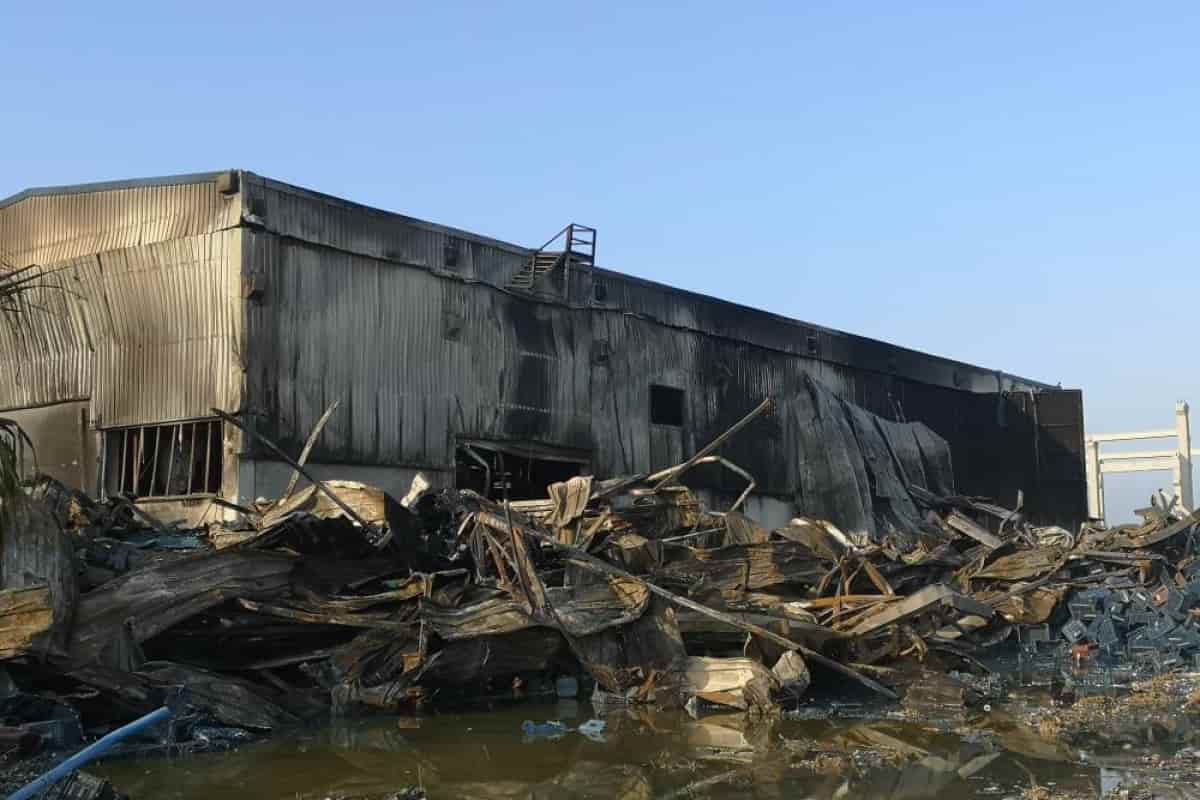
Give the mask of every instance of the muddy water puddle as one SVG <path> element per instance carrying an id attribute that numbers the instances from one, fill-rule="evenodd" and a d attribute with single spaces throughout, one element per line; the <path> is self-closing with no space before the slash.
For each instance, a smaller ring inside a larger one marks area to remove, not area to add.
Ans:
<path id="1" fill-rule="evenodd" d="M 293 733 L 224 753 L 107 762 L 96 769 L 134 800 L 248 799 L 391 798 L 409 787 L 420 787 L 429 798 L 734 798 L 954 798 L 1091 798 L 1118 787 L 1124 777 L 1148 773 L 1148 751 L 1125 749 L 1105 758 L 1084 754 L 1030 731 L 1027 724 L 1002 711 L 936 721 L 903 719 L 894 713 L 868 718 L 756 720 L 736 713 L 692 719 L 685 714 L 625 710 L 598 717 L 588 702 L 523 703 L 486 711 L 351 721 Z"/>

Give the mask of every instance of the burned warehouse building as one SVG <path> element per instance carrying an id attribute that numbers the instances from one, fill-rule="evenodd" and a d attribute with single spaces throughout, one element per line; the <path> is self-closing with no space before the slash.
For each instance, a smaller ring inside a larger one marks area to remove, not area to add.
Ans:
<path id="1" fill-rule="evenodd" d="M 688 476 L 691 487 L 723 508 L 750 488 L 744 510 L 770 526 L 805 513 L 854 529 L 904 511 L 904 482 L 1017 504 L 1035 521 L 1074 526 L 1086 517 L 1081 393 L 755 310 L 596 266 L 596 231 L 573 224 L 535 250 L 368 207 L 239 170 L 215 173 L 27 190 L 0 202 L 0 254 L 11 269 L 36 264 L 45 272 L 21 325 L 0 327 L 0 355 L 7 378 L 0 389 L 0 409 L 30 434 L 38 469 L 90 494 L 132 496 L 165 518 L 216 519 L 229 511 L 213 498 L 244 506 L 282 492 L 292 468 L 215 412 L 227 412 L 292 454 L 299 453 L 318 418 L 337 404 L 307 460 L 314 475 L 367 482 L 401 498 L 420 472 L 431 484 L 471 489 L 500 500 L 543 497 L 548 484 L 580 473 L 608 477 L 652 473 L 685 460 L 769 396 L 775 406 Z"/>

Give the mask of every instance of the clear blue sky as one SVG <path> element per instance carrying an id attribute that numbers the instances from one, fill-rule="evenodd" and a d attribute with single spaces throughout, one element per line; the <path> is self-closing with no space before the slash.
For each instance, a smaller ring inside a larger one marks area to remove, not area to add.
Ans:
<path id="1" fill-rule="evenodd" d="M 1196 350 L 1200 184 L 1200 5 L 1193 3 L 691 3 L 645 9 L 642 4 L 166 3 L 90 3 L 60 14 L 48 3 L 8 3 L 0 12 L 0 197 L 30 186 L 240 167 L 397 211 L 535 246 L 571 219 L 598 227 L 602 265 L 816 322 L 1083 390 L 1091 431 L 1169 426 L 1176 398 L 1200 405 Z M 1130 508 L 1166 478 L 1125 478 L 1109 492 L 1110 508 Z"/>

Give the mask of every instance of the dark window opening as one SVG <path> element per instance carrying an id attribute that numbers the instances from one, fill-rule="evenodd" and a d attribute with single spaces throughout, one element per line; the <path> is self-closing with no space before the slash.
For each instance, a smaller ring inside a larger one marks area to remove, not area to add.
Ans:
<path id="1" fill-rule="evenodd" d="M 461 445 L 456 449 L 456 488 L 473 490 L 492 500 L 519 500 L 542 499 L 548 496 L 547 487 L 552 483 L 561 482 L 584 473 L 586 464 L 580 461 L 539 458 L 487 449 L 481 446 Z"/>
<path id="2" fill-rule="evenodd" d="M 601 281 L 595 281 L 593 287 L 593 292 L 594 298 L 597 302 L 602 303 L 606 302 L 608 296 L 606 284 Z"/>
<path id="3" fill-rule="evenodd" d="M 153 498 L 219 494 L 222 480 L 222 425 L 220 420 L 208 420 L 106 430 L 104 438 L 105 452 L 103 484 L 108 495 L 127 494 L 137 498 Z"/>
<path id="4" fill-rule="evenodd" d="M 443 247 L 443 265 L 449 268 L 454 268 L 458 266 L 459 258 L 459 246 L 457 242 L 451 239 L 444 242 Z"/>
<path id="5" fill-rule="evenodd" d="M 651 424 L 682 427 L 684 423 L 684 390 L 658 385 L 651 385 L 650 402 Z"/>

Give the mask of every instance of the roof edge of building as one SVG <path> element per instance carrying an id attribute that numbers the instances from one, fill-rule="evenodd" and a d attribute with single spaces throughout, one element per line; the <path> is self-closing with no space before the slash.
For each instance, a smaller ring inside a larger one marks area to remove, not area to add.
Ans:
<path id="1" fill-rule="evenodd" d="M 293 183 L 276 179 L 243 169 L 242 175 L 274 189 L 303 195 L 316 200 L 398 220 L 404 223 L 505 250 L 522 255 L 532 254 L 534 249 L 479 233 L 411 216 L 376 206 L 369 205 Z"/>
<path id="2" fill-rule="evenodd" d="M 595 267 L 597 273 L 663 290 L 693 297 L 708 302 L 723 305 L 742 312 L 766 317 L 777 323 L 873 343 L 919 357 L 933 359 L 952 366 L 1009 379 L 1014 382 L 1044 390 L 1059 390 L 1062 386 L 1043 381 L 1031 379 L 1002 370 L 983 367 L 972 363 L 851 332 L 818 324 L 729 300 L 721 297 L 656 281 L 609 268 Z"/>
<path id="3" fill-rule="evenodd" d="M 210 182 L 231 170 L 220 170 L 208 172 L 184 173 L 172 175 L 49 186 L 31 187 L 0 199 L 0 209 L 32 197 L 84 194 L 133 188 L 180 185 Z"/>

